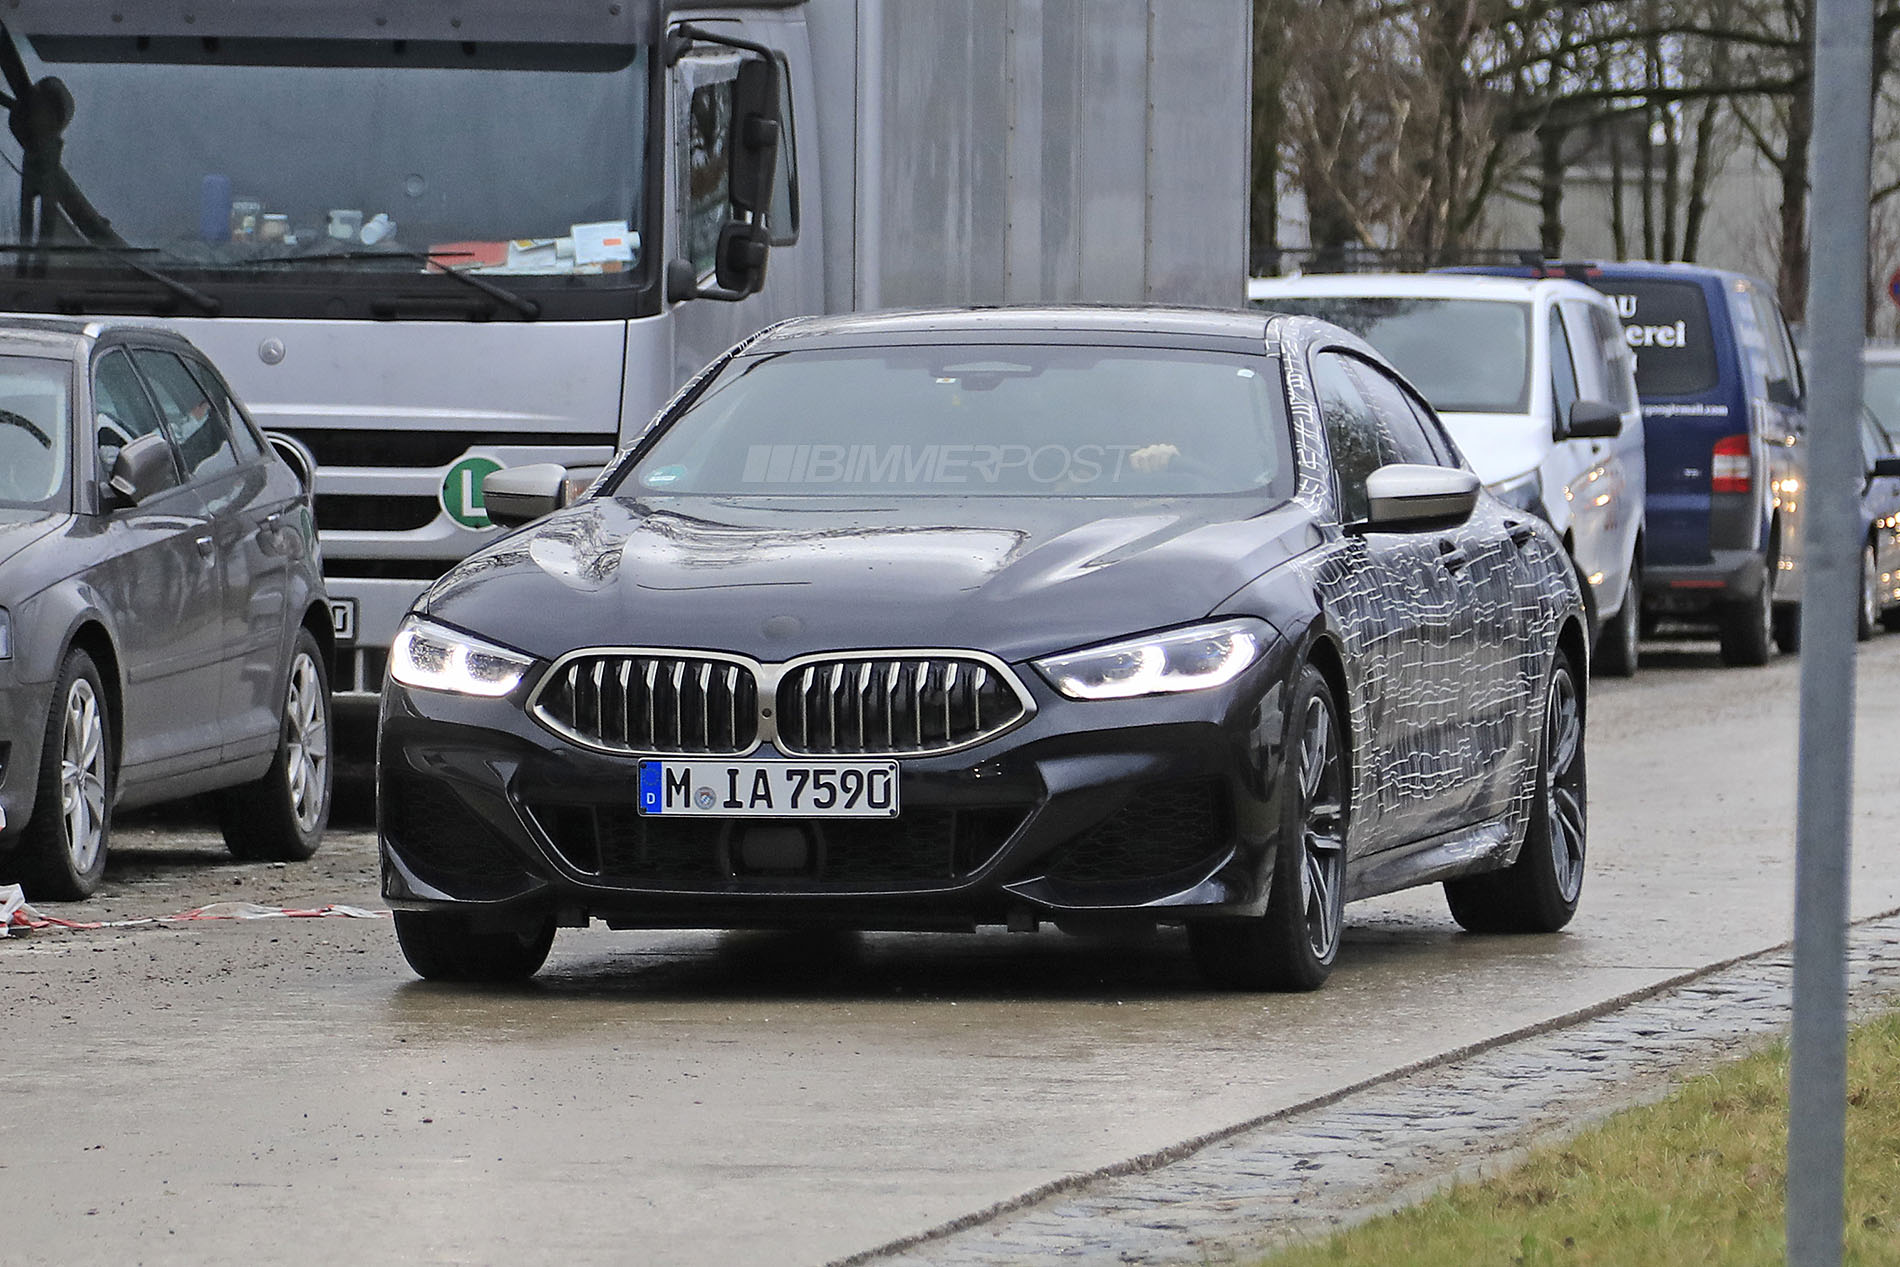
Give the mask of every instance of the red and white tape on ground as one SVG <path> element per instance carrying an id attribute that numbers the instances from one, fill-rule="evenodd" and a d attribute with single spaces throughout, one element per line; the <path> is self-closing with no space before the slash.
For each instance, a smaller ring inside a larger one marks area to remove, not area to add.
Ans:
<path id="1" fill-rule="evenodd" d="M 79 931 L 218 920 L 247 920 L 289 918 L 379 918 L 390 914 L 384 910 L 374 910 L 339 904 L 310 908 L 269 907 L 249 902 L 224 902 L 191 909 L 174 915 L 107 921 L 75 921 L 44 915 L 26 903 L 21 885 L 0 886 L 0 937 L 6 937 L 14 929 L 29 931 L 48 928 Z"/>

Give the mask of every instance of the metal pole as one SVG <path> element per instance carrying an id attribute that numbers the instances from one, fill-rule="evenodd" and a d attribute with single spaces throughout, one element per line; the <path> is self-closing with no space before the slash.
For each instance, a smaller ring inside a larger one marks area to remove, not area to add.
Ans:
<path id="1" fill-rule="evenodd" d="M 1871 84 L 1872 0 L 1817 0 L 1812 81 L 1814 129 L 1811 215 L 1809 457 L 1804 496 L 1807 514 L 1802 639 L 1792 1045 L 1786 1224 L 1788 1260 L 1792 1267 L 1838 1267 L 1843 1253 L 1846 1006 L 1846 938 L 1856 638 L 1854 624 L 1860 584 L 1859 495 L 1865 476 L 1858 438 L 1867 265 Z"/>

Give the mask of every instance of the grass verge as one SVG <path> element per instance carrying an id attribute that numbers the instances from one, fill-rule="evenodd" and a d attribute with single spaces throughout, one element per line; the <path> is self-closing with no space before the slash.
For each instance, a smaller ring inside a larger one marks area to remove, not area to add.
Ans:
<path id="1" fill-rule="evenodd" d="M 1615 1115 L 1565 1144 L 1534 1150 L 1519 1167 L 1486 1180 L 1458 1185 L 1419 1205 L 1384 1216 L 1327 1240 L 1295 1247 L 1264 1260 L 1273 1267 L 1308 1267 L 1319 1264 L 1496 1264 L 1531 1267 L 1547 1264 L 1769 1264 L 1782 1262 L 1788 1060 L 1786 1043 L 1690 1080 L 1663 1101 Z M 1900 1265 L 1900 1012 L 1859 1026 L 1850 1037 L 1847 1124 L 1847 1263 Z"/>

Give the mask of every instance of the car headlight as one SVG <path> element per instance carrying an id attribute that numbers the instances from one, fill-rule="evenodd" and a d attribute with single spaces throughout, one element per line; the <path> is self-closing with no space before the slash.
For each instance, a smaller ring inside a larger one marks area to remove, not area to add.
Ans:
<path id="1" fill-rule="evenodd" d="M 0 660 L 5 660 L 11 658 L 11 638 L 10 615 L 6 608 L 0 606 Z"/>
<path id="2" fill-rule="evenodd" d="M 1486 486 L 1488 492 L 1501 501 L 1515 508 L 1548 519 L 1543 497 L 1540 470 L 1534 469 L 1525 475 Z"/>
<path id="3" fill-rule="evenodd" d="M 501 697 L 512 691 L 532 664 L 532 658 L 411 614 L 403 622 L 392 645 L 389 672 L 396 681 L 408 687 L 483 697 Z"/>
<path id="4" fill-rule="evenodd" d="M 1270 629 L 1260 620 L 1240 619 L 1146 636 L 1036 660 L 1033 666 L 1063 695 L 1076 700 L 1100 700 L 1195 691 L 1220 686 L 1232 681 L 1253 664 L 1269 640 Z"/>

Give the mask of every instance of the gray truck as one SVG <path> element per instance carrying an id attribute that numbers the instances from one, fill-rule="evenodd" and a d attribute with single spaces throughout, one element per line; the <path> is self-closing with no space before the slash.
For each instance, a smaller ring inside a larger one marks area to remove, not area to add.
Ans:
<path id="1" fill-rule="evenodd" d="M 1243 303 L 1247 225 L 1250 0 L 759 0 L 710 6 L 654 0 L 195 0 L 14 0 L 0 14 L 9 135 L 0 139 L 0 203 L 19 218 L 0 228 L 0 310 L 160 320 L 209 352 L 263 427 L 296 438 L 314 459 L 322 550 L 339 646 L 334 682 L 344 710 L 373 702 L 397 622 L 429 581 L 493 535 L 481 498 L 485 475 L 522 464 L 602 465 L 695 370 L 741 336 L 788 315 L 933 305 L 1057 301 Z"/>

